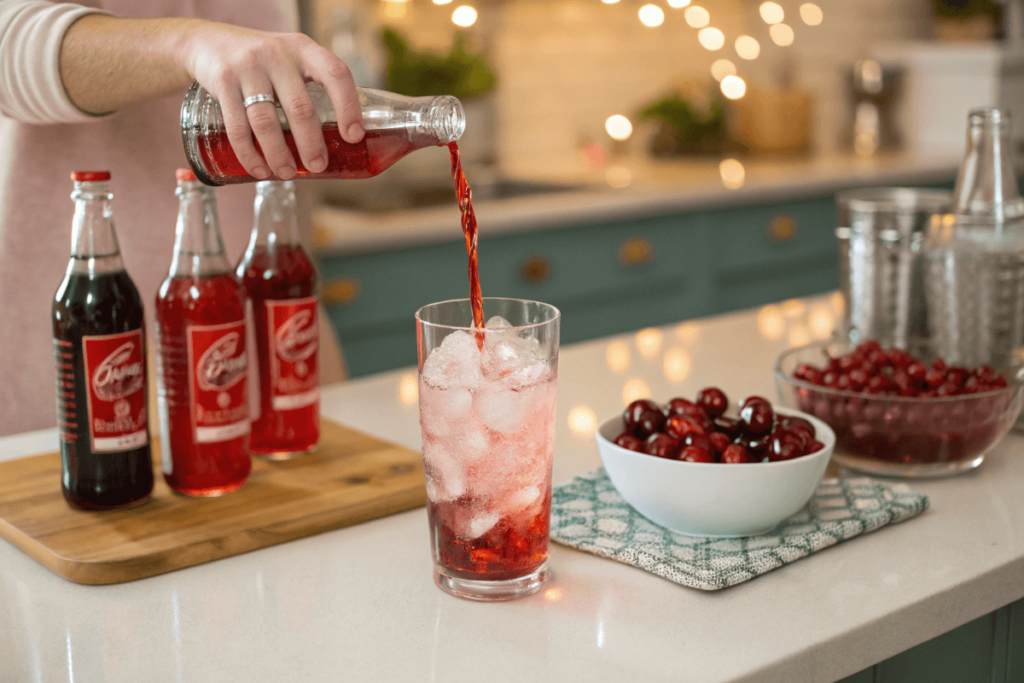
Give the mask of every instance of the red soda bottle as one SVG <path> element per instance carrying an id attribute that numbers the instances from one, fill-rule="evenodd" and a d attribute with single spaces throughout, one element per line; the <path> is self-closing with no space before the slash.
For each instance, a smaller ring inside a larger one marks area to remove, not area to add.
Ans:
<path id="1" fill-rule="evenodd" d="M 223 249 L 213 190 L 199 183 L 190 169 L 177 170 L 179 206 L 175 250 L 168 276 L 160 286 L 156 302 L 157 369 L 164 477 L 170 487 L 179 493 L 198 496 L 215 496 L 241 487 L 251 470 L 246 313 L 246 295 L 243 287 L 232 272 Z"/>
<path id="2" fill-rule="evenodd" d="M 51 308 L 57 384 L 57 412 L 62 460 L 62 492 L 72 506 L 85 509 L 109 509 L 129 505 L 147 497 L 152 490 L 153 478 L 147 416 L 146 354 L 143 304 L 136 287 L 124 269 L 112 220 L 108 172 L 73 172 L 74 190 L 71 196 L 76 205 L 72 228 L 72 253 L 64 279 L 60 282 Z"/>
<path id="3" fill-rule="evenodd" d="M 316 273 L 311 260 L 302 246 L 298 233 L 293 182 L 265 181 L 257 183 L 253 229 L 247 249 L 235 271 L 244 284 L 252 305 L 257 358 L 258 376 L 249 379 L 258 386 L 259 413 L 252 416 L 252 452 L 274 459 L 286 459 L 312 450 L 319 438 L 318 324 L 315 285 Z"/>

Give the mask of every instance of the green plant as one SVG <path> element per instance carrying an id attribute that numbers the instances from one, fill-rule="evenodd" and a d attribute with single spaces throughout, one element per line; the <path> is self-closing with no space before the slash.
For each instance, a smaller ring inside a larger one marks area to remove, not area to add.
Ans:
<path id="1" fill-rule="evenodd" d="M 644 106 L 638 113 L 638 120 L 659 121 L 671 128 L 682 148 L 724 143 L 726 135 L 726 116 L 725 107 L 715 88 L 712 93 L 707 113 L 703 116 L 684 98 L 679 93 L 674 92 Z"/>
<path id="2" fill-rule="evenodd" d="M 483 55 L 469 52 L 465 35 L 457 35 L 449 52 L 445 54 L 427 50 L 415 50 L 401 33 L 391 28 L 384 28 L 381 32 L 381 40 L 388 53 L 387 87 L 390 91 L 410 96 L 452 95 L 461 99 L 468 99 L 482 95 L 490 91 L 496 86 L 497 76 Z"/>

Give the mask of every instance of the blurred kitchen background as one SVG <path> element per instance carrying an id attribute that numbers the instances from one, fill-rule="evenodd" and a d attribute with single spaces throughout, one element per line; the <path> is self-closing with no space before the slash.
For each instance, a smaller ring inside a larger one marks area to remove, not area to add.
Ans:
<path id="1" fill-rule="evenodd" d="M 982 105 L 1005 105 L 1024 123 L 1024 67 L 1020 5 L 981 0 L 650 0 L 307 0 L 299 4 L 303 29 L 350 63 L 358 84 L 415 95 L 453 93 L 465 103 L 468 125 L 461 145 L 481 224 L 480 271 L 484 295 L 526 297 L 550 302 L 564 310 L 563 342 L 571 342 L 834 290 L 837 286 L 835 192 L 873 184 L 951 188 L 963 153 L 967 110 Z M 302 184 L 330 318 L 338 330 L 351 374 L 357 376 L 414 363 L 413 311 L 429 302 L 467 296 L 466 262 L 446 149 L 419 151 L 374 180 Z M 830 335 L 835 323 L 820 316 L 793 341 Z"/>

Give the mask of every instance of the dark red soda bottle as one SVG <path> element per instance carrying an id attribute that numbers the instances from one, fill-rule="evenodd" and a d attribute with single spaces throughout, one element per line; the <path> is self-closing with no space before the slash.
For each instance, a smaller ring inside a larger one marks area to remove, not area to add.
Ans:
<path id="1" fill-rule="evenodd" d="M 190 169 L 177 170 L 179 206 L 175 250 L 168 276 L 161 285 L 156 301 L 157 370 L 164 480 L 178 493 L 197 496 L 215 496 L 241 487 L 251 471 L 246 308 L 246 295 L 225 256 L 212 189 L 199 183 Z"/>
<path id="2" fill-rule="evenodd" d="M 273 459 L 287 459 L 312 450 L 319 438 L 318 312 L 315 287 L 316 273 L 312 262 L 301 244 L 298 232 L 293 182 L 264 181 L 257 184 L 253 229 L 247 249 L 235 271 L 244 284 L 251 303 L 258 372 L 258 377 L 251 377 L 258 400 L 253 401 L 251 448 L 253 453 Z"/>
<path id="3" fill-rule="evenodd" d="M 124 268 L 112 220 L 108 172 L 73 172 L 75 208 L 72 229 L 72 252 L 67 271 L 56 292 L 51 310 L 57 385 L 57 412 L 62 460 L 62 491 L 68 503 L 77 508 L 99 510 L 127 506 L 147 498 L 153 487 L 153 478 L 148 426 L 148 401 L 143 303 L 136 288 Z"/>

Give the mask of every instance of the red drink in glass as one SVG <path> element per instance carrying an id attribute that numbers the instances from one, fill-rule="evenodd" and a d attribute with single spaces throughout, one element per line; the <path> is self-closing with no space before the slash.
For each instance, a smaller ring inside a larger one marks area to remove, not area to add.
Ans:
<path id="1" fill-rule="evenodd" d="M 235 271 L 245 287 L 252 305 L 258 376 L 250 379 L 257 383 L 259 399 L 253 407 L 259 411 L 252 416 L 251 451 L 275 459 L 286 459 L 312 450 L 319 438 L 320 428 L 319 405 L 318 316 L 314 265 L 299 241 L 295 209 L 294 183 L 265 181 L 258 184 L 254 227 L 248 248 Z"/>
<path id="2" fill-rule="evenodd" d="M 178 193 L 181 200 L 176 248 L 170 274 L 159 289 L 156 303 L 158 350 L 157 356 L 164 477 L 171 489 L 187 495 L 214 496 L 241 487 L 251 470 L 246 311 L 246 295 L 243 286 L 230 270 L 223 253 L 212 190 L 198 183 L 190 171 L 179 171 Z"/>

